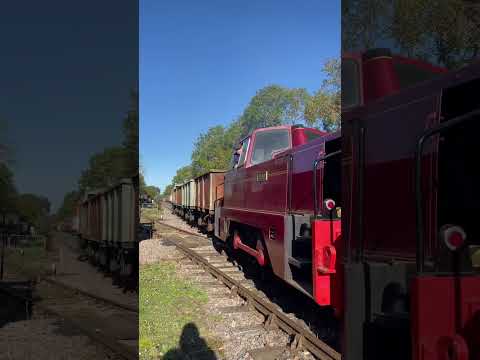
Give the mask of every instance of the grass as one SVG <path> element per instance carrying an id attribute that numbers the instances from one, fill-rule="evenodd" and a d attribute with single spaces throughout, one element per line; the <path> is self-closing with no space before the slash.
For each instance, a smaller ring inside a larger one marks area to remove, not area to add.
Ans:
<path id="1" fill-rule="evenodd" d="M 152 209 L 144 208 L 146 209 L 141 209 L 141 213 L 140 214 L 141 218 L 141 222 L 154 222 L 158 220 L 160 220 L 160 218 L 163 213 L 163 209 L 160 210 L 156 208 L 150 208 Z"/>
<path id="2" fill-rule="evenodd" d="M 200 336 L 205 340 L 208 347 L 215 349 L 219 347 L 218 341 L 210 336 L 206 328 L 208 319 L 202 311 L 202 307 L 208 300 L 206 292 L 197 287 L 192 283 L 181 278 L 175 273 L 175 264 L 171 262 L 164 262 L 156 264 L 140 266 L 140 287 L 139 300 L 140 308 L 139 325 L 139 351 L 140 359 L 163 359 L 167 360 L 180 359 L 178 349 L 182 346 L 179 341 L 183 333 L 185 337 L 186 330 L 192 327 L 197 328 Z"/>
<path id="3" fill-rule="evenodd" d="M 5 262 L 4 269 L 6 273 L 27 278 L 32 279 L 39 275 L 43 275 L 50 271 L 54 254 L 46 251 L 42 243 L 32 243 L 29 247 L 15 248 L 5 248 Z"/>

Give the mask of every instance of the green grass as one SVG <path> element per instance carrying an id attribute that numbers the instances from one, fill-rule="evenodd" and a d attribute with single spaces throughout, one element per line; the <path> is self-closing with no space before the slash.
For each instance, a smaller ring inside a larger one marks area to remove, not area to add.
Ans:
<path id="1" fill-rule="evenodd" d="M 206 326 L 208 319 L 202 310 L 202 305 L 208 301 L 206 292 L 197 287 L 192 283 L 181 278 L 175 273 L 175 264 L 170 262 L 164 262 L 156 264 L 140 266 L 140 291 L 139 296 L 140 312 L 139 347 L 140 359 L 181 359 L 175 349 L 180 348 L 179 340 L 185 325 L 193 323 L 198 328 L 200 336 L 206 341 L 208 346 L 212 349 L 218 348 L 219 342 L 207 333 Z"/>
<path id="2" fill-rule="evenodd" d="M 51 271 L 51 265 L 54 260 L 53 259 L 54 254 L 48 252 L 44 249 L 43 244 L 30 244 L 30 247 L 16 248 L 9 248 L 5 249 L 5 270 L 7 273 L 34 279 L 36 276 L 43 275 L 50 271 Z M 23 253 L 22 255 L 21 249 Z"/>
<path id="3" fill-rule="evenodd" d="M 141 222 L 154 222 L 158 220 L 160 220 L 160 216 L 163 214 L 163 210 L 160 210 L 156 208 L 149 209 L 145 208 L 147 209 L 141 209 L 141 213 L 140 214 L 141 218 Z"/>

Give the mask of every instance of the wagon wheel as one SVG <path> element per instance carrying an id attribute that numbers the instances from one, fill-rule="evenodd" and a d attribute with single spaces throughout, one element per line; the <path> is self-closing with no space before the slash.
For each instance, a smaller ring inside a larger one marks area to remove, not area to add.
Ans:
<path id="1" fill-rule="evenodd" d="M 123 277 L 127 277 L 131 275 L 132 273 L 132 264 L 130 264 L 128 263 L 126 253 L 125 255 L 124 251 L 123 249 L 120 253 L 120 275 Z"/>
<path id="2" fill-rule="evenodd" d="M 109 260 L 108 269 L 111 274 L 115 273 L 119 271 L 119 268 L 118 255 L 114 253 L 113 249 Z"/>

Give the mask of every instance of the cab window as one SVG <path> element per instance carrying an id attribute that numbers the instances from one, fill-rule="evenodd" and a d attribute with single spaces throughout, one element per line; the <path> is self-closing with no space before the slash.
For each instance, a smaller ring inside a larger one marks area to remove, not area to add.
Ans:
<path id="1" fill-rule="evenodd" d="M 256 133 L 255 138 L 254 147 L 251 160 L 252 165 L 261 163 L 268 160 L 272 159 L 272 153 L 279 150 L 288 149 L 290 146 L 290 141 L 289 134 L 288 130 L 284 129 L 276 129 L 278 130 L 263 131 Z"/>
<path id="2" fill-rule="evenodd" d="M 250 139 L 251 138 L 248 138 L 244 140 L 242 144 L 240 158 L 239 157 L 238 167 L 243 166 L 245 161 L 249 143 Z"/>

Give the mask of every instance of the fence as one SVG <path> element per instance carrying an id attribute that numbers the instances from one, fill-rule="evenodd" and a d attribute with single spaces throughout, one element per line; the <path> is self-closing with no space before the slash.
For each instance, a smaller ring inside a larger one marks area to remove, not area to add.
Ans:
<path id="1" fill-rule="evenodd" d="M 28 247 L 34 244 L 39 244 L 39 243 L 43 245 L 45 242 L 45 236 L 41 235 L 20 235 L 14 234 L 0 233 L 0 240 L 3 246 L 9 248 L 24 247 Z"/>

